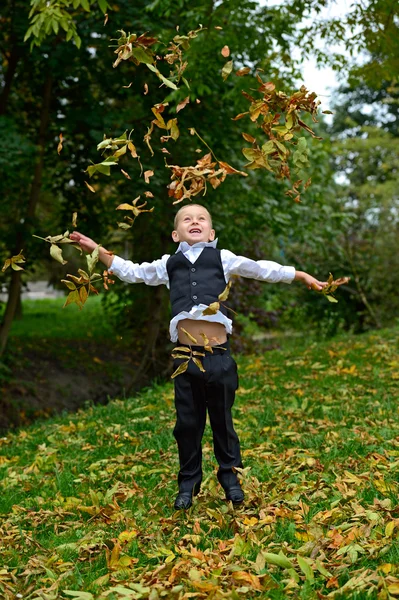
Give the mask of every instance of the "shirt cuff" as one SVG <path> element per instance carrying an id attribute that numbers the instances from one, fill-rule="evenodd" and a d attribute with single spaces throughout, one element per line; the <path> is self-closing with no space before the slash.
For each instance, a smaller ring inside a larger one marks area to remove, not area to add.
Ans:
<path id="1" fill-rule="evenodd" d="M 281 281 L 285 283 L 291 284 L 295 277 L 296 271 L 297 270 L 293 267 L 289 266 L 285 266 L 284 268 L 283 266 L 283 277 Z"/>
<path id="2" fill-rule="evenodd" d="M 117 276 L 121 275 L 121 269 L 125 262 L 126 261 L 118 256 L 114 255 L 113 261 L 108 269 L 108 271 L 113 271 L 111 272 Z"/>

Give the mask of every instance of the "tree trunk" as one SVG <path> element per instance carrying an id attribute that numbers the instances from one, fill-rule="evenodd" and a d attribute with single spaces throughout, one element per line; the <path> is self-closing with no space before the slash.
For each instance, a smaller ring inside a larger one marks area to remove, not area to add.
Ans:
<path id="1" fill-rule="evenodd" d="M 51 75 L 47 75 L 44 85 L 42 107 L 40 115 L 40 119 L 37 154 L 33 179 L 25 217 L 23 226 L 17 236 L 14 252 L 16 255 L 23 248 L 30 232 L 31 227 L 40 195 L 44 162 L 46 134 L 49 121 L 52 85 L 52 79 Z M 7 303 L 2 324 L 0 328 L 0 357 L 3 353 L 6 346 L 11 326 L 15 316 L 19 301 L 21 286 L 21 271 L 12 271 Z"/>

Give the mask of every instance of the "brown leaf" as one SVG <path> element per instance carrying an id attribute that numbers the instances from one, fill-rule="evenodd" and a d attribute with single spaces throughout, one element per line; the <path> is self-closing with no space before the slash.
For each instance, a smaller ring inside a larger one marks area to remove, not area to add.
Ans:
<path id="1" fill-rule="evenodd" d="M 147 95 L 149 90 L 148 89 L 148 85 L 146 82 L 144 85 L 144 95 Z"/>
<path id="2" fill-rule="evenodd" d="M 220 161 L 219 162 L 219 166 L 227 172 L 225 173 L 232 174 L 239 174 L 246 177 L 248 174 L 242 171 L 237 170 L 229 165 L 230 164 Z"/>
<path id="3" fill-rule="evenodd" d="M 196 101 L 197 104 L 201 103 L 201 100 L 197 98 Z"/>
<path id="4" fill-rule="evenodd" d="M 130 84 L 126 86 L 122 86 L 123 88 L 128 89 L 132 86 L 133 82 L 130 83 Z"/>
<path id="5" fill-rule="evenodd" d="M 249 134 L 245 133 L 242 133 L 243 138 L 247 141 L 251 143 L 255 143 L 256 142 L 256 138 L 255 138 Z"/>
<path id="6" fill-rule="evenodd" d="M 230 53 L 230 50 L 228 46 L 226 45 L 222 48 L 221 52 L 222 56 L 226 58 L 229 57 Z"/>
<path id="7" fill-rule="evenodd" d="M 59 140 L 60 140 L 58 144 L 57 149 L 58 154 L 59 156 L 63 148 L 63 135 L 61 132 L 59 135 Z"/>
<path id="8" fill-rule="evenodd" d="M 150 191 L 145 191 L 144 194 L 147 197 L 153 198 L 154 196 L 152 192 Z"/>
<path id="9" fill-rule="evenodd" d="M 240 119 L 249 114 L 248 111 L 247 112 L 241 113 L 240 113 L 233 118 L 231 119 L 235 121 Z"/>
<path id="10" fill-rule="evenodd" d="M 79 213 L 75 212 L 74 212 L 72 216 L 72 227 L 76 228 L 77 226 L 77 214 Z"/>
<path id="11" fill-rule="evenodd" d="M 109 18 L 108 13 L 105 13 L 104 18 L 105 16 L 104 21 L 104 27 L 107 23 Z"/>
<path id="12" fill-rule="evenodd" d="M 154 174 L 154 171 L 150 170 L 148 170 L 144 172 L 144 178 L 146 183 L 149 184 L 150 180 L 150 176 L 151 178 Z"/>
<path id="13" fill-rule="evenodd" d="M 131 180 L 131 178 L 129 174 L 125 171 L 122 169 L 121 168 L 121 173 L 129 180 Z"/>
<path id="14" fill-rule="evenodd" d="M 220 26 L 218 26 L 213 27 L 217 30 L 221 30 L 224 28 Z"/>
<path id="15" fill-rule="evenodd" d="M 240 69 L 234 73 L 238 76 L 244 76 L 248 74 L 251 71 L 250 67 L 245 67 Z"/>
<path id="16" fill-rule="evenodd" d="M 95 189 L 86 181 L 84 181 L 85 184 L 89 190 L 93 193 L 95 193 Z"/>
<path id="17" fill-rule="evenodd" d="M 176 111 L 177 113 L 181 110 L 185 108 L 185 106 L 190 102 L 190 98 L 188 95 L 186 98 L 177 105 Z"/>

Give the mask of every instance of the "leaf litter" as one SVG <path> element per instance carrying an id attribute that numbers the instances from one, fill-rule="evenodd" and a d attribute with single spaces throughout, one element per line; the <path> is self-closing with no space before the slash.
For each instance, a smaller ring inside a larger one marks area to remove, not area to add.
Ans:
<path id="1" fill-rule="evenodd" d="M 84 600 L 135 598 L 321 598 L 397 598 L 399 593 L 398 538 L 399 526 L 398 479 L 399 457 L 399 425 L 396 414 L 399 379 L 398 329 L 310 345 L 304 350 L 273 351 L 264 356 L 240 357 L 240 386 L 234 409 L 235 424 L 240 437 L 245 468 L 239 471 L 246 494 L 245 506 L 237 510 L 225 501 L 217 481 L 209 428 L 204 437 L 204 477 L 201 491 L 189 512 L 173 512 L 178 460 L 172 433 L 174 418 L 172 385 L 155 386 L 128 400 L 113 400 L 106 406 L 91 407 L 0 438 L 0 471 L 3 491 L 0 503 L 1 564 L 0 593 L 7 600 L 21 594 L 28 599 L 72 597 Z"/>

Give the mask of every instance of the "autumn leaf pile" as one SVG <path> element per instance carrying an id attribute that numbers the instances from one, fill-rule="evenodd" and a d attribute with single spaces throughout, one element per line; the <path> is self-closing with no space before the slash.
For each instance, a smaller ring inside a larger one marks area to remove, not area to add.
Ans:
<path id="1" fill-rule="evenodd" d="M 60 598 L 96 599 L 225 598 L 363 598 L 394 599 L 399 597 L 399 422 L 396 414 L 399 385 L 398 329 L 274 352 L 239 359 L 240 385 L 233 413 L 242 448 L 245 468 L 242 475 L 246 498 L 245 507 L 234 510 L 225 500 L 216 479 L 210 430 L 206 429 L 204 441 L 204 477 L 201 492 L 187 514 L 172 510 L 176 489 L 177 453 L 172 433 L 174 414 L 172 385 L 156 386 L 128 400 L 114 400 L 104 407 L 91 407 L 74 415 L 59 417 L 0 439 L 1 494 L 0 501 L 0 597 L 10 600 L 16 598 L 50 600 Z"/>

